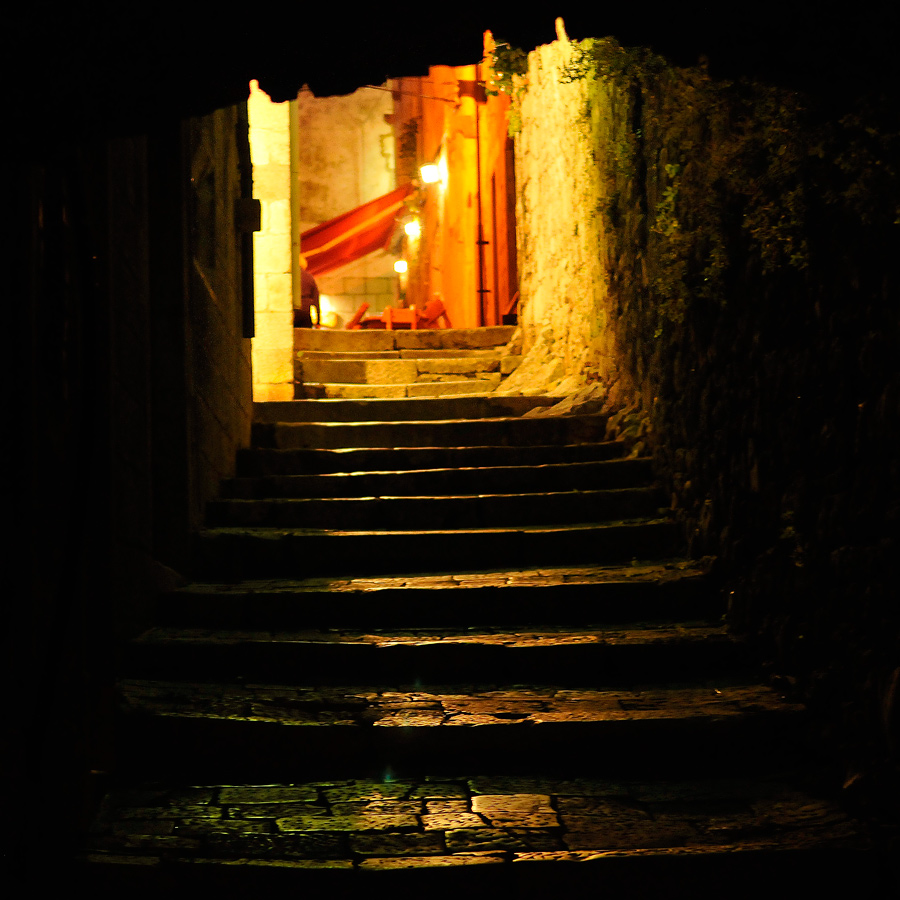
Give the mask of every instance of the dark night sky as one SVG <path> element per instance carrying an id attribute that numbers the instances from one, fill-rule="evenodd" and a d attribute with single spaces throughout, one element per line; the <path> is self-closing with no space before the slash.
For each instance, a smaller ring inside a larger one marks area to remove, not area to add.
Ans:
<path id="1" fill-rule="evenodd" d="M 527 49 L 555 39 L 554 19 L 561 14 L 572 38 L 615 36 L 622 44 L 648 46 L 677 64 L 692 65 L 704 54 L 714 75 L 731 78 L 749 74 L 789 86 L 828 92 L 837 89 L 849 95 L 877 87 L 895 89 L 900 73 L 895 45 L 898 32 L 897 4 L 864 0 L 826 14 L 819 3 L 790 0 L 724 4 L 672 0 L 663 7 L 632 1 L 546 4 L 523 14 L 520 4 L 502 4 L 487 12 L 470 12 L 446 3 L 440 16 L 389 3 L 375 12 L 350 12 L 351 4 L 329 4 L 308 14 L 305 4 L 273 2 L 253 5 L 256 18 L 251 21 L 222 4 L 161 1 L 138 8 L 106 0 L 64 5 L 55 0 L 39 0 L 8 23 L 11 45 L 24 44 L 26 57 L 5 80 L 14 118 L 46 117 L 49 107 L 59 128 L 80 132 L 106 122 L 121 130 L 155 112 L 201 113 L 244 98 L 249 79 L 255 77 L 278 100 L 292 97 L 305 82 L 317 93 L 346 93 L 365 83 L 382 83 L 387 77 L 425 73 L 429 64 L 465 64 L 479 59 L 483 29 L 490 28 L 497 38 Z"/>

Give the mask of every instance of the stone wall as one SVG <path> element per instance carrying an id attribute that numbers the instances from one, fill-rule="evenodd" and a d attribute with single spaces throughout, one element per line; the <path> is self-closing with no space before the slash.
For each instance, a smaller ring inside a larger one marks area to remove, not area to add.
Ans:
<path id="1" fill-rule="evenodd" d="M 218 494 L 220 481 L 234 473 L 237 450 L 249 443 L 252 414 L 251 379 L 251 341 L 243 336 L 244 285 L 246 260 L 242 254 L 242 233 L 235 220 L 236 202 L 246 193 L 241 181 L 242 152 L 239 143 L 247 139 L 247 119 L 240 107 L 231 106 L 188 121 L 191 149 L 191 180 L 195 193 L 192 205 L 188 315 L 190 423 L 192 432 L 191 477 L 191 532 L 202 526 L 206 502 Z M 197 186 L 213 172 L 214 196 L 209 203 L 200 199 Z"/>
<path id="2" fill-rule="evenodd" d="M 572 45 L 561 32 L 561 40 L 539 47 L 529 55 L 527 89 L 520 102 L 521 129 L 515 140 L 519 284 L 520 290 L 519 315 L 525 359 L 506 389 L 530 391 L 549 389 L 565 394 L 598 380 L 621 395 L 629 374 L 621 369 L 616 330 L 610 327 L 609 264 L 604 219 L 599 213 L 609 196 L 599 148 L 618 140 L 616 132 L 623 129 L 623 118 L 610 114 L 618 97 L 612 85 L 577 81 L 563 82 L 562 72 L 573 56 Z"/>
<path id="3" fill-rule="evenodd" d="M 10 803 L 25 812 L 5 841 L 7 857 L 42 864 L 32 838 L 42 830 L 41 811 L 55 807 L 54 841 L 67 848 L 88 823 L 103 775 L 115 766 L 112 683 L 124 640 L 151 623 L 156 593 L 176 585 L 189 560 L 192 532 L 219 476 L 233 472 L 236 447 L 250 440 L 249 341 L 241 337 L 240 257 L 232 204 L 239 191 L 236 138 L 238 110 L 233 107 L 183 123 L 174 118 L 155 122 L 147 131 L 71 145 L 64 141 L 23 165 L 22 177 L 12 182 L 11 218 L 24 227 L 10 258 L 17 302 L 11 304 L 10 347 L 16 379 L 5 396 L 6 418 L 16 436 L 9 443 L 13 504 L 9 553 L 16 586 L 7 605 L 3 660 L 9 712 L 5 791 Z"/>
<path id="4" fill-rule="evenodd" d="M 253 195 L 261 204 L 261 228 L 254 236 L 254 261 L 255 333 L 252 346 L 254 399 L 259 402 L 293 399 L 293 291 L 291 173 L 291 138 L 290 119 L 292 106 L 290 102 L 274 103 L 254 80 L 251 85 L 248 107 L 253 168 Z"/>
<path id="5" fill-rule="evenodd" d="M 827 98 L 804 97 L 766 85 L 717 83 L 701 68 L 675 69 L 646 51 L 621 49 L 613 40 L 570 43 L 561 32 L 559 41 L 531 52 L 516 151 L 522 339 L 529 354 L 506 389 L 588 391 L 612 412 L 610 435 L 630 439 L 636 452 L 652 451 L 692 555 L 716 555 L 733 626 L 755 636 L 772 675 L 823 713 L 823 729 L 850 784 L 891 782 L 900 741 L 898 606 L 887 568 L 897 555 L 900 517 L 900 342 L 897 277 L 888 262 L 896 249 L 900 183 L 896 167 L 898 131 L 887 107 L 835 109 Z"/>

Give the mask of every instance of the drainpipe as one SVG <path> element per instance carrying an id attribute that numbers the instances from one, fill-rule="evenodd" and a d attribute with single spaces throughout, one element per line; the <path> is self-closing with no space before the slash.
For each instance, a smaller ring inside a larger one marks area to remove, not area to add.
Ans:
<path id="1" fill-rule="evenodd" d="M 478 248 L 478 324 L 482 326 L 486 325 L 484 312 L 485 302 L 485 295 L 490 292 L 484 285 L 484 249 L 488 242 L 484 240 L 481 182 L 480 116 L 479 110 L 485 99 L 484 86 L 482 79 L 482 67 L 480 63 L 476 67 L 476 79 L 473 85 L 473 99 L 475 103 L 476 157 L 476 172 L 477 182 L 476 187 L 478 215 L 477 228 L 478 234 L 476 243 Z"/>
<path id="2" fill-rule="evenodd" d="M 300 179 L 300 142 L 298 108 L 297 98 L 289 101 L 290 190 L 291 264 L 291 281 L 292 305 L 295 310 L 302 308 L 302 279 L 300 263 L 300 255 L 302 251 L 300 244 L 301 202 Z"/>

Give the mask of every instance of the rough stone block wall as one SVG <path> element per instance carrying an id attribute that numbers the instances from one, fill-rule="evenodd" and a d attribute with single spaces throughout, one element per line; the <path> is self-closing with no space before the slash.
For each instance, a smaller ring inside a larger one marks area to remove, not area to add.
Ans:
<path id="1" fill-rule="evenodd" d="M 900 404 L 898 284 L 892 265 L 900 204 L 896 128 L 881 107 L 833 110 L 827 98 L 809 99 L 764 84 L 716 84 L 702 68 L 677 70 L 646 52 L 625 51 L 613 42 L 570 43 L 563 39 L 529 54 L 528 89 L 521 103 L 522 129 L 516 140 L 522 338 L 528 355 L 506 388 L 575 390 L 596 380 L 612 416 L 610 435 L 631 438 L 640 452 L 652 451 L 693 555 L 716 555 L 734 626 L 755 635 L 773 674 L 823 714 L 824 731 L 851 785 L 879 784 L 868 796 L 897 796 L 897 754 L 900 747 L 900 612 L 890 577 L 890 560 L 897 558 L 900 515 Z"/>
<path id="2" fill-rule="evenodd" d="M 238 447 L 248 444 L 252 414 L 250 340 L 242 337 L 242 267 L 240 235 L 236 230 L 234 219 L 235 202 L 241 195 L 239 156 L 235 135 L 239 124 L 238 107 L 229 107 L 190 121 L 193 181 L 197 185 L 200 173 L 214 173 L 215 193 L 210 205 L 195 204 L 189 282 L 190 401 L 194 450 L 192 514 L 196 528 L 201 524 L 206 502 L 217 494 L 221 479 L 233 474 Z"/>
<path id="3" fill-rule="evenodd" d="M 563 79 L 563 73 L 572 60 L 575 45 L 562 34 L 560 40 L 529 53 L 527 88 L 520 102 L 521 129 L 515 139 L 518 258 L 520 294 L 519 318 L 524 361 L 505 386 L 508 391 L 554 390 L 563 395 L 597 382 L 616 404 L 635 391 L 630 370 L 623 365 L 619 331 L 611 324 L 618 314 L 615 298 L 610 293 L 610 271 L 615 268 L 606 234 L 609 224 L 601 212 L 611 203 L 605 147 L 626 141 L 627 104 L 613 83 Z"/>
<path id="4" fill-rule="evenodd" d="M 591 130 L 581 125 L 580 118 L 589 101 L 586 83 L 563 84 L 559 75 L 570 54 L 569 42 L 559 41 L 536 48 L 530 56 L 527 92 L 521 104 L 522 127 L 514 142 L 517 186 L 518 259 L 520 288 L 519 317 L 525 353 L 536 348 L 526 366 L 538 364 L 550 382 L 581 373 L 587 365 L 596 364 L 606 332 L 600 326 L 607 289 L 606 276 L 596 249 L 600 245 L 596 210 L 600 194 L 599 172 L 593 159 Z M 524 369 L 516 380 L 516 384 L 539 373 Z M 607 363 L 615 365 L 607 353 Z"/>

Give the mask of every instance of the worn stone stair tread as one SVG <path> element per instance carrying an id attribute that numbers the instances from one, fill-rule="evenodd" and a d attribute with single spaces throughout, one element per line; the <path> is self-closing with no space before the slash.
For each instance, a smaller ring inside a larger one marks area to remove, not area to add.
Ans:
<path id="1" fill-rule="evenodd" d="M 287 644 L 306 645 L 327 644 L 356 645 L 382 649 L 398 646 L 435 647 L 455 644 L 528 648 L 542 646 L 570 646 L 590 644 L 617 646 L 623 645 L 684 644 L 693 645 L 711 643 L 739 646 L 744 640 L 730 633 L 726 626 L 702 622 L 652 623 L 621 623 L 617 627 L 597 626 L 576 629 L 557 625 L 538 625 L 520 632 L 495 628 L 410 628 L 399 630 L 304 629 L 300 630 L 223 630 L 195 627 L 154 626 L 134 640 L 132 644 L 160 644 L 179 643 L 195 645 L 210 644 L 223 646 L 249 644 L 270 645 Z"/>
<path id="2" fill-rule="evenodd" d="M 294 330 L 294 347 L 298 350 L 313 350 L 322 349 L 341 352 L 345 351 L 409 349 L 440 349 L 444 348 L 463 349 L 473 349 L 499 347 L 508 344 L 515 330 L 515 326 L 490 326 L 471 329 L 365 329 L 346 331 L 334 331 L 302 328 Z"/>
<path id="3" fill-rule="evenodd" d="M 162 673 L 187 679 L 212 680 L 240 673 L 248 679 L 281 679 L 297 684 L 313 678 L 323 684 L 354 683 L 362 679 L 401 681 L 417 678 L 428 683 L 448 681 L 463 672 L 482 681 L 513 681 L 527 679 L 552 679 L 560 684 L 644 682 L 658 679 L 673 670 L 682 678 L 749 670 L 750 656 L 743 641 L 729 634 L 723 626 L 701 623 L 642 623 L 624 627 L 534 627 L 521 633 L 497 628 L 414 628 L 367 631 L 346 629 L 260 630 L 164 626 L 153 627 L 129 644 L 127 673 L 151 678 Z"/>
<path id="4" fill-rule="evenodd" d="M 388 591 L 504 589 L 557 587 L 564 585 L 576 586 L 610 584 L 649 584 L 655 587 L 673 583 L 706 578 L 714 561 L 709 558 L 703 560 L 637 561 L 627 565 L 547 566 L 541 568 L 474 572 L 459 571 L 410 576 L 404 575 L 386 577 L 346 578 L 257 579 L 235 583 L 195 582 L 178 589 L 175 594 L 179 596 L 217 594 L 239 594 L 254 596 L 269 594 L 344 593 L 379 596 Z"/>
<path id="5" fill-rule="evenodd" d="M 490 374 L 500 375 L 501 361 L 500 356 L 462 356 L 421 357 L 417 355 L 401 355 L 395 358 L 349 357 L 311 358 L 298 354 L 295 360 L 295 381 L 302 383 L 362 384 L 407 384 L 434 376 L 457 376 L 454 380 L 486 377 Z"/>
<path id="6" fill-rule="evenodd" d="M 505 353 L 502 347 L 469 349 L 459 348 L 424 348 L 360 351 L 318 350 L 298 350 L 295 358 L 316 360 L 399 359 L 467 359 L 478 358 L 497 359 L 514 354 Z"/>
<path id="7" fill-rule="evenodd" d="M 455 466 L 478 467 L 512 464 L 510 448 L 498 445 L 472 445 L 474 446 L 401 448 L 385 447 L 351 448 L 255 448 L 242 450 L 238 456 L 238 473 L 245 476 L 263 477 L 272 475 L 343 473 L 370 470 L 416 470 L 439 469 Z M 625 445 L 620 440 L 560 445 L 538 445 L 518 447 L 514 455 L 515 463 L 522 468 L 540 464 L 617 459 L 623 455 Z"/>
<path id="8" fill-rule="evenodd" d="M 350 530 L 289 527 L 218 527 L 197 533 L 195 577 L 204 580 L 218 571 L 221 577 L 237 580 L 264 577 L 294 577 L 301 573 L 311 576 L 350 574 L 357 576 L 426 572 L 444 569 L 452 558 L 466 559 L 468 567 L 481 568 L 512 567 L 518 560 L 527 559 L 534 565 L 554 565 L 625 562 L 637 558 L 667 558 L 677 550 L 678 530 L 674 520 L 668 518 L 576 523 L 578 524 L 404 530 Z"/>
<path id="9" fill-rule="evenodd" d="M 334 725 L 357 728 L 394 727 L 417 729 L 470 727 L 533 728 L 547 725 L 576 727 L 588 724 L 613 726 L 636 721 L 717 721 L 745 717 L 801 717 L 806 713 L 802 704 L 787 700 L 771 687 L 751 682 L 730 683 L 725 677 L 719 682 L 692 684 L 666 684 L 611 690 L 559 687 L 551 685 L 479 686 L 463 684 L 424 687 L 406 686 L 308 686 L 218 682 L 200 682 L 123 679 L 116 684 L 121 703 L 129 715 L 257 722 L 322 729 Z"/>
<path id="10" fill-rule="evenodd" d="M 572 416 L 516 417 L 484 419 L 439 419 L 394 421 L 318 422 L 294 422 L 254 426 L 254 441 L 259 446 L 290 448 L 314 447 L 318 448 L 405 447 L 459 446 L 485 443 L 511 447 L 538 442 L 542 444 L 596 442 L 603 441 L 606 431 L 606 417 L 597 415 L 576 415 Z"/>
<path id="11" fill-rule="evenodd" d="M 652 473 L 650 458 L 638 457 L 627 459 L 594 460 L 566 463 L 546 463 L 531 467 L 515 466 L 478 466 L 424 469 L 373 470 L 306 475 L 302 474 L 275 476 L 238 477 L 222 481 L 221 499 L 246 499 L 266 497 L 321 497 L 383 496 L 379 491 L 387 491 L 391 496 L 420 495 L 441 490 L 457 493 L 472 493 L 459 489 L 480 483 L 493 487 L 492 493 L 509 492 L 509 487 L 537 487 L 544 490 L 586 490 L 599 488 L 630 487 L 648 481 Z"/>
<path id="12" fill-rule="evenodd" d="M 314 421 L 393 421 L 411 418 L 420 420 L 433 419 L 489 418 L 519 416 L 533 409 L 550 407 L 558 403 L 562 397 L 548 395 L 522 396 L 488 394 L 482 397 L 453 397 L 440 400 L 407 398 L 403 399 L 300 399 L 288 401 L 260 402 L 254 404 L 254 422 L 263 423 Z"/>
<path id="13" fill-rule="evenodd" d="M 274 783 L 302 778 L 342 778 L 354 770 L 370 776 L 390 769 L 408 778 L 432 771 L 475 769 L 512 775 L 541 767 L 572 777 L 600 772 L 633 777 L 648 770 L 659 776 L 723 775 L 738 769 L 747 772 L 763 771 L 777 764 L 796 763 L 814 751 L 804 739 L 803 716 L 756 711 L 728 716 L 650 717 L 602 721 L 518 723 L 499 718 L 496 723 L 460 726 L 414 727 L 411 716 L 397 716 L 398 727 L 361 726 L 336 714 L 329 724 L 287 723 L 277 719 L 239 718 L 239 711 L 224 716 L 119 714 L 118 729 L 123 760 L 119 769 L 121 780 L 184 780 L 194 784 L 214 781 Z M 771 747 L 784 739 L 792 742 L 791 748 L 772 755 Z"/>
<path id="14" fill-rule="evenodd" d="M 524 416 L 499 416 L 475 419 L 466 417 L 460 418 L 449 416 L 438 418 L 404 419 L 388 420 L 378 418 L 369 420 L 363 418 L 351 421 L 322 419 L 314 419 L 292 422 L 268 423 L 286 431 L 305 430 L 312 426 L 327 428 L 348 433 L 375 425 L 385 428 L 394 428 L 399 431 L 418 428 L 424 431 L 435 427 L 450 429 L 454 427 L 469 430 L 484 429 L 488 431 L 515 428 L 534 430 L 544 429 L 549 430 L 557 426 L 566 426 L 583 424 L 592 425 L 599 423 L 604 428 L 607 416 L 597 414 L 581 415 L 528 417 Z"/>
<path id="15" fill-rule="evenodd" d="M 411 569 L 415 564 L 414 552 L 426 552 L 430 545 L 435 553 L 444 552 L 451 557 L 455 549 L 498 541 L 520 550 L 537 550 L 542 545 L 546 546 L 549 559 L 536 560 L 534 556 L 528 557 L 537 563 L 562 564 L 576 562 L 570 559 L 552 559 L 553 553 L 569 542 L 576 550 L 576 539 L 597 541 L 595 562 L 611 562 L 603 554 L 603 540 L 629 539 L 634 542 L 634 558 L 651 555 L 641 551 L 648 549 L 641 542 L 641 538 L 658 539 L 667 544 L 676 533 L 673 519 L 666 517 L 630 519 L 615 521 L 571 523 L 564 525 L 523 525 L 449 529 L 435 528 L 385 530 L 381 529 L 345 529 L 331 528 L 223 526 L 201 530 L 198 535 L 201 545 L 225 542 L 237 549 L 235 542 L 264 544 L 271 549 L 278 542 L 286 552 L 303 549 L 300 540 L 312 554 L 317 546 L 331 547 L 334 553 L 341 553 L 341 543 L 357 543 L 364 538 L 369 540 L 374 555 L 400 549 L 408 551 L 407 564 Z M 352 556 L 342 560 L 347 569 L 354 569 Z M 313 556 L 304 561 L 311 568 L 321 557 Z M 497 565 L 504 566 L 505 561 L 498 560 Z"/>
<path id="16" fill-rule="evenodd" d="M 295 384 L 295 394 L 298 399 L 319 400 L 357 399 L 437 399 L 464 396 L 478 398 L 490 398 L 498 382 L 473 380 L 458 381 L 438 381 L 391 384 L 366 383 L 362 384 L 330 382 L 306 382 Z"/>
<path id="17" fill-rule="evenodd" d="M 380 530 L 408 530 L 410 523 L 427 522 L 431 529 L 442 528 L 452 529 L 509 525 L 519 522 L 531 525 L 559 525 L 582 520 L 594 521 L 632 519 L 657 516 L 663 503 L 657 487 L 638 487 L 591 490 L 547 491 L 537 493 L 498 493 L 421 496 L 414 495 L 317 498 L 295 498 L 225 499 L 208 502 L 206 519 L 210 525 L 247 525 L 332 528 L 356 528 L 376 527 Z"/>
<path id="18" fill-rule="evenodd" d="M 371 775 L 391 768 L 402 778 L 463 767 L 516 776 L 544 765 L 562 777 L 604 772 L 624 777 L 651 771 L 659 777 L 758 771 L 796 761 L 812 751 L 805 739 L 806 713 L 800 704 L 788 702 L 766 686 L 725 677 L 707 682 L 668 682 L 606 690 L 564 685 L 451 684 L 419 686 L 415 684 L 303 685 L 263 682 L 121 679 L 117 685 L 123 778 L 141 772 L 148 778 L 242 779 L 272 783 L 293 777 L 338 778 L 355 769 Z"/>
<path id="19" fill-rule="evenodd" d="M 546 615 L 547 603 L 553 603 L 554 620 L 560 623 L 625 622 L 637 617 L 658 621 L 720 617 L 723 608 L 710 575 L 711 561 L 674 560 L 621 566 L 551 567 L 541 570 L 466 572 L 401 577 L 273 579 L 220 583 L 193 583 L 159 597 L 159 620 L 167 624 L 202 625 L 213 627 L 327 627 L 350 626 L 377 628 L 413 625 L 441 626 L 462 622 L 467 626 L 505 622 L 510 625 L 527 625 Z M 436 596 L 434 591 L 456 591 L 452 597 Z"/>
<path id="20" fill-rule="evenodd" d="M 526 525 L 457 529 L 450 530 L 429 528 L 396 530 L 368 529 L 363 530 L 292 527 L 230 527 L 226 526 L 204 529 L 199 532 L 200 538 L 230 537 L 259 538 L 269 540 L 273 538 L 310 537 L 337 538 L 380 537 L 391 538 L 434 537 L 443 538 L 498 535 L 553 536 L 594 532 L 603 533 L 613 533 L 625 530 L 637 533 L 642 530 L 661 528 L 668 530 L 673 523 L 669 517 L 626 519 L 610 522 L 592 522 L 572 523 L 562 526 Z"/>

